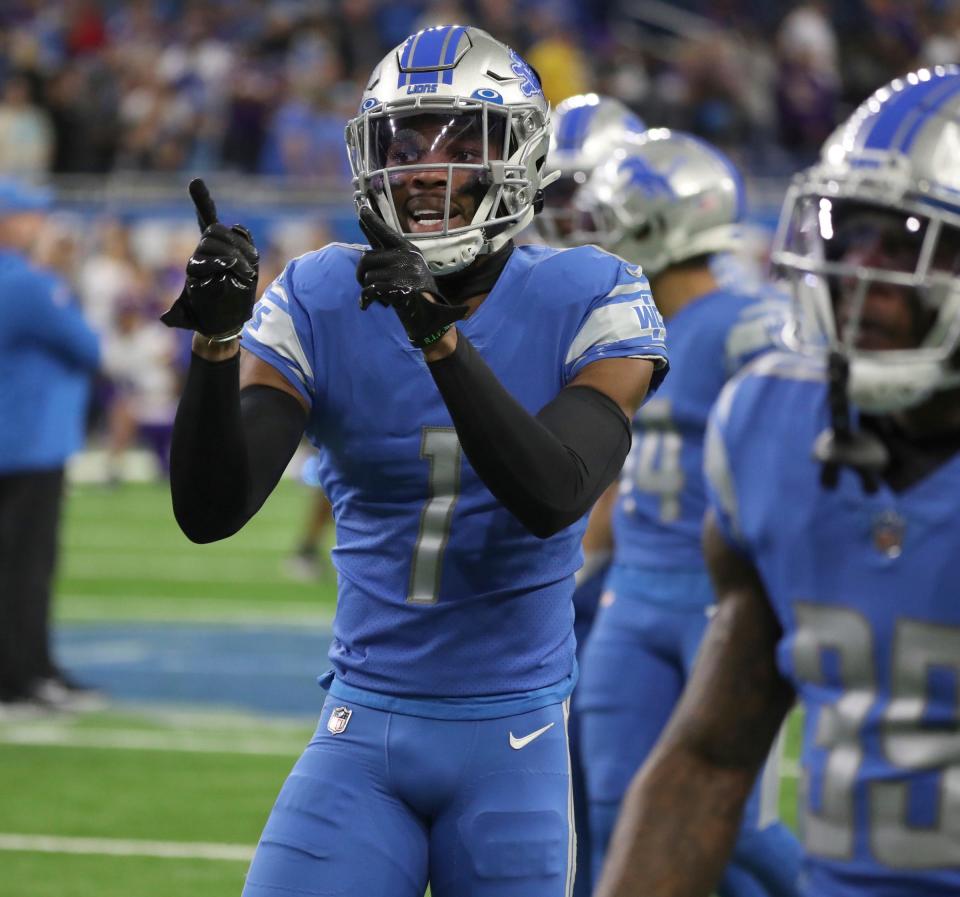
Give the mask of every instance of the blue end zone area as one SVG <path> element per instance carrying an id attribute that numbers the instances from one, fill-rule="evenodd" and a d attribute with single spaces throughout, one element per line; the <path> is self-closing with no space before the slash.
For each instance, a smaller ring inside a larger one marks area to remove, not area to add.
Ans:
<path id="1" fill-rule="evenodd" d="M 328 668 L 327 652 L 331 638 L 330 629 L 313 624 L 300 626 L 259 624 L 125 622 L 88 624 L 60 624 L 54 644 L 60 664 L 81 682 L 102 690 L 113 700 L 138 704 L 199 705 L 209 708 L 234 709 L 279 716 L 318 716 L 326 693 L 317 684 L 317 677 Z"/>

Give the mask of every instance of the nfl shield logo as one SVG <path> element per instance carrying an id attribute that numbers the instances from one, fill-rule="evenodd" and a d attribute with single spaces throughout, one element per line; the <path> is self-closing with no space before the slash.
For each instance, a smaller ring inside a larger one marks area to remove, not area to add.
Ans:
<path id="1" fill-rule="evenodd" d="M 335 735 L 344 732 L 352 715 L 352 710 L 342 706 L 335 708 L 332 712 L 327 724 L 327 728 L 330 733 Z"/>
<path id="2" fill-rule="evenodd" d="M 895 559 L 901 556 L 906 525 L 905 521 L 896 511 L 888 510 L 878 514 L 873 523 L 873 542 L 876 549 L 890 559 Z"/>

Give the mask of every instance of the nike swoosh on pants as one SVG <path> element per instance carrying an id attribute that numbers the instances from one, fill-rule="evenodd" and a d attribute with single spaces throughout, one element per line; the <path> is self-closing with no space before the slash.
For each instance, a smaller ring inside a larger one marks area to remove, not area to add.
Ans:
<path id="1" fill-rule="evenodd" d="M 511 731 L 509 734 L 509 742 L 512 749 L 519 750 L 527 745 L 551 728 L 555 723 L 551 722 L 543 727 L 527 735 L 520 738 L 515 737 Z"/>

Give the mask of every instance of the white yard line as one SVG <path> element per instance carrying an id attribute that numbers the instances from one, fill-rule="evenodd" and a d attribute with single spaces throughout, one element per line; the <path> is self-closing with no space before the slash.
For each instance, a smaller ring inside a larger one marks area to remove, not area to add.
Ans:
<path id="1" fill-rule="evenodd" d="M 208 707 L 146 706 L 139 703 L 125 706 L 119 704 L 115 710 L 134 714 L 154 725 L 160 725 L 186 732 L 215 732 L 219 736 L 239 732 L 246 736 L 253 732 L 269 735 L 276 733 L 280 737 L 300 738 L 306 731 L 308 727 L 315 726 L 320 711 L 313 715 L 263 716 L 248 712 L 224 709 L 213 706 Z"/>
<path id="2" fill-rule="evenodd" d="M 262 586 L 266 592 L 271 585 L 276 584 L 281 575 L 280 571 L 265 569 L 262 561 L 251 559 L 251 563 L 238 562 L 235 566 L 230 561 L 214 569 L 207 560 L 195 558 L 189 562 L 181 558 L 175 565 L 169 565 L 164 557 L 128 554 L 122 555 L 99 557 L 81 554 L 69 555 L 65 558 L 62 575 L 67 579 L 106 581 L 131 579 L 176 582 L 194 582 L 200 584 L 253 584 Z"/>
<path id="3" fill-rule="evenodd" d="M 164 556 L 179 555 L 197 558 L 199 548 L 177 532 L 169 534 L 163 532 L 146 534 L 137 526 L 119 530 L 115 516 L 101 520 L 83 519 L 75 530 L 70 532 L 64 543 L 68 551 L 90 551 L 100 555 L 117 553 L 122 549 L 146 554 L 151 548 L 155 554 L 162 551 Z M 243 543 L 218 545 L 212 550 L 204 551 L 203 555 L 211 563 L 230 562 L 238 557 L 281 558 L 293 550 L 290 537 L 285 533 L 267 534 L 257 536 L 256 544 Z"/>
<path id="4" fill-rule="evenodd" d="M 235 732 L 221 736 L 202 735 L 178 732 L 169 733 L 116 729 L 83 730 L 51 724 L 47 725 L 27 725 L 0 727 L 0 744 L 27 746 L 51 746 L 55 747 L 158 751 L 288 757 L 295 758 L 304 748 L 309 737 L 309 732 L 300 738 L 280 741 L 254 738 L 239 738 Z"/>
<path id="5" fill-rule="evenodd" d="M 249 862 L 254 848 L 244 845 L 234 844 L 146 841 L 99 838 L 88 838 L 0 833 L 0 851 L 11 851 L 123 856 L 215 860 Z"/>
<path id="6" fill-rule="evenodd" d="M 82 594 L 61 594 L 57 598 L 63 606 L 59 619 L 64 622 L 94 622 L 108 625 L 147 621 L 174 623 L 188 622 L 195 623 L 208 622 L 222 624 L 251 625 L 275 623 L 285 625 L 315 625 L 327 628 L 332 624 L 333 614 L 326 610 L 313 610 L 307 603 L 285 602 L 271 602 L 268 597 L 260 607 L 251 601 L 249 605 L 200 597 L 166 598 L 138 595 L 121 596 Z"/>

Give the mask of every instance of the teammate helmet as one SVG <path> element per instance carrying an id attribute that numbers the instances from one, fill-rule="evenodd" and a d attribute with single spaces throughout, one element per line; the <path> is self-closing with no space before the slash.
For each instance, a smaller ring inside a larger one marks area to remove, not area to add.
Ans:
<path id="1" fill-rule="evenodd" d="M 542 182 L 550 131 L 549 107 L 536 74 L 517 53 L 475 26 L 444 26 L 419 31 L 389 53 L 376 67 L 363 94 L 359 114 L 346 125 L 346 141 L 353 173 L 356 204 L 370 203 L 389 224 L 417 245 L 434 274 L 449 274 L 470 265 L 478 255 L 496 251 L 531 221 Z"/>
<path id="2" fill-rule="evenodd" d="M 574 200 L 580 214 L 580 242 L 593 242 L 642 266 L 648 276 L 656 275 L 669 266 L 697 256 L 735 250 L 742 240 L 741 223 L 745 209 L 745 194 L 741 176 L 728 158 L 706 142 L 687 133 L 666 129 L 650 129 L 640 135 L 630 135 L 609 153 L 609 160 L 596 168 Z"/>
<path id="3" fill-rule="evenodd" d="M 534 221 L 538 235 L 552 245 L 577 245 L 569 238 L 575 227 L 574 196 L 596 166 L 610 157 L 611 148 L 622 141 L 626 135 L 643 133 L 645 123 L 619 100 L 591 93 L 568 97 L 558 104 L 553 113 L 553 129 L 548 156 L 551 173 L 559 173 L 556 181 L 544 195 L 544 208 Z"/>
<path id="4" fill-rule="evenodd" d="M 960 66 L 922 68 L 875 91 L 825 142 L 818 163 L 797 175 L 785 197 L 771 260 L 792 282 L 796 316 L 788 335 L 795 348 L 819 353 L 833 351 L 845 357 L 849 365 L 848 396 L 864 412 L 887 413 L 919 403 L 940 389 L 958 385 L 957 354 L 960 329 Z M 892 294 L 908 296 L 913 346 L 905 348 L 886 346 L 876 338 L 878 322 L 866 298 Z"/>

